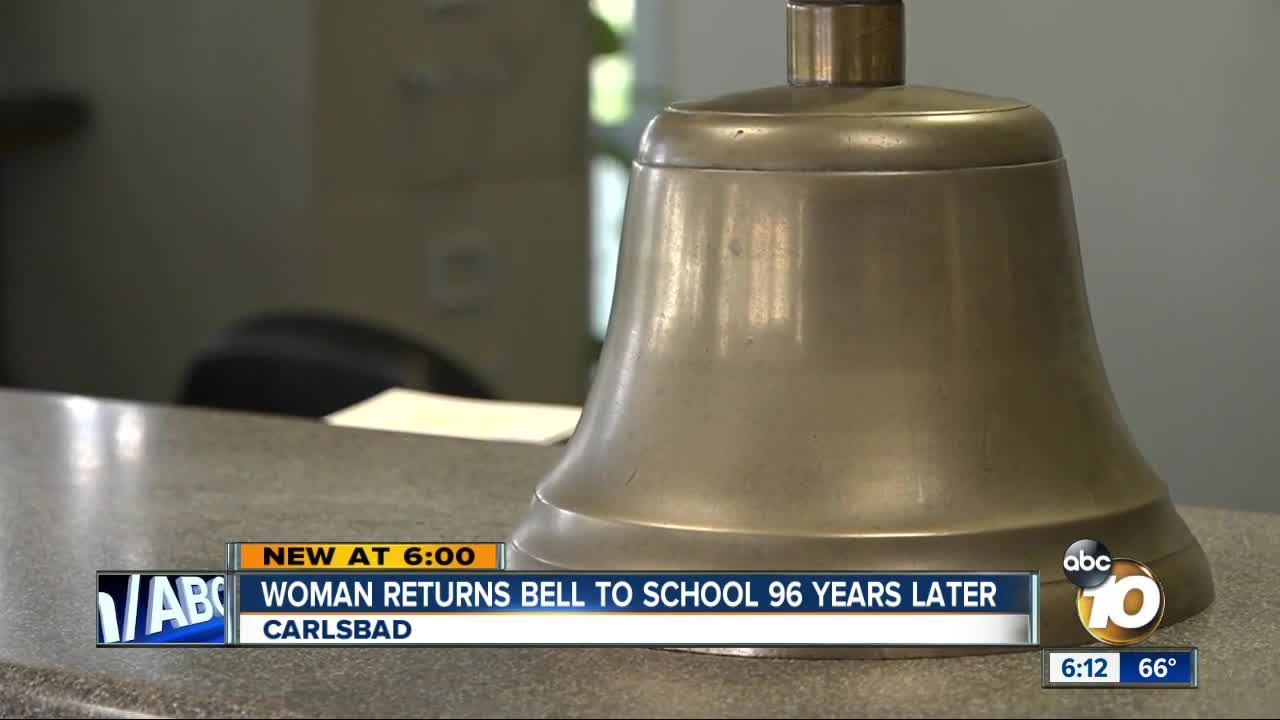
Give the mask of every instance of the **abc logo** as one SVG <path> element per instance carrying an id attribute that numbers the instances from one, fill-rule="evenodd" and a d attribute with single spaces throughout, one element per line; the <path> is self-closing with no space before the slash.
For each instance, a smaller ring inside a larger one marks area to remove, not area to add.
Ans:
<path id="1" fill-rule="evenodd" d="M 1078 587 L 1085 589 L 1101 586 L 1112 574 L 1112 559 L 1110 551 L 1101 543 L 1095 540 L 1083 539 L 1075 542 L 1068 549 L 1063 560 L 1063 571 L 1068 580 Z"/>
<path id="2" fill-rule="evenodd" d="M 1099 542 L 1083 539 L 1070 547 L 1063 561 L 1064 573 L 1078 587 L 1076 603 L 1079 618 L 1087 631 L 1096 639 L 1112 645 L 1128 645 L 1140 642 L 1150 636 L 1158 627 L 1165 609 L 1165 598 L 1162 587 L 1153 572 L 1144 563 L 1124 558 L 1113 558 Z"/>

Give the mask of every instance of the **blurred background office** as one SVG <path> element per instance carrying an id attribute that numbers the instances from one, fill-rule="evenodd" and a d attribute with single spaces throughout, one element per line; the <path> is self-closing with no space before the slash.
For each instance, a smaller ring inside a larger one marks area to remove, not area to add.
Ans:
<path id="1" fill-rule="evenodd" d="M 0 5 L 0 126 L 14 140 L 0 143 L 0 368 L 9 386 L 164 402 L 182 401 L 202 368 L 231 373 L 250 400 L 285 380 L 326 384 L 325 371 L 289 373 L 292 361 L 370 374 L 350 392 L 393 380 L 467 395 L 579 404 L 607 321 L 630 154 L 645 123 L 665 102 L 782 82 L 783 0 L 446 0 L 316 1 L 10 0 Z M 1280 200 L 1279 67 L 1280 4 L 1266 0 L 1149 0 L 1058 2 L 908 0 L 910 82 L 1022 97 L 1042 107 L 1056 123 L 1072 170 L 1085 270 L 1096 329 L 1113 390 L 1142 450 L 1181 501 L 1280 510 L 1280 282 L 1276 202 Z"/>

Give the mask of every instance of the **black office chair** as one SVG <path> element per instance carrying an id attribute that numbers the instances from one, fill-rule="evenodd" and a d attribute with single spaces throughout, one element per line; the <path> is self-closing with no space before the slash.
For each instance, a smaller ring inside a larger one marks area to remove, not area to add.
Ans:
<path id="1" fill-rule="evenodd" d="M 494 395 L 484 383 L 439 352 L 382 329 L 342 318 L 301 314 L 270 314 L 242 321 L 218 336 L 193 362 L 181 387 L 179 403 L 187 405 L 319 418 L 393 387 L 404 387 L 472 398 L 494 399 Z"/>

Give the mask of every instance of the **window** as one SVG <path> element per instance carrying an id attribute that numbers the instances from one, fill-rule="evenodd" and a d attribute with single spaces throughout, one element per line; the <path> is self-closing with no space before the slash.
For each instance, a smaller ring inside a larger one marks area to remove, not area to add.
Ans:
<path id="1" fill-rule="evenodd" d="M 594 128 L 595 149 L 591 166 L 591 226 L 590 329 L 593 337 L 603 339 L 611 306 L 631 154 L 635 146 L 626 130 L 633 120 L 635 63 L 628 45 L 634 30 L 636 0 L 590 0 L 597 42 L 590 70 L 590 110 Z"/>

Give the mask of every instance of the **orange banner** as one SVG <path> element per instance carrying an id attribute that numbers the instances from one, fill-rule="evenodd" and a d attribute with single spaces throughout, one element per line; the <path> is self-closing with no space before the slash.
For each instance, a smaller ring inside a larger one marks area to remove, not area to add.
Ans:
<path id="1" fill-rule="evenodd" d="M 237 570 L 358 570 L 381 569 L 421 570 L 472 570 L 503 569 L 503 547 L 501 543 L 426 543 L 416 544 L 394 543 L 241 543 L 232 545 L 233 557 L 238 557 Z"/>

